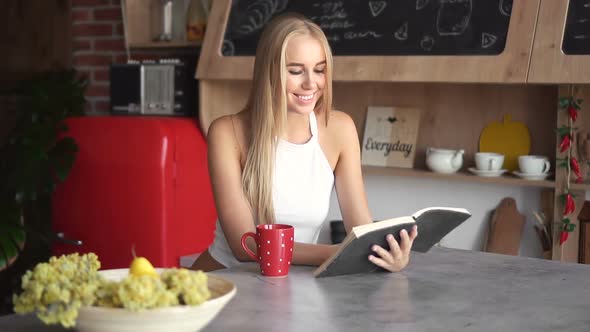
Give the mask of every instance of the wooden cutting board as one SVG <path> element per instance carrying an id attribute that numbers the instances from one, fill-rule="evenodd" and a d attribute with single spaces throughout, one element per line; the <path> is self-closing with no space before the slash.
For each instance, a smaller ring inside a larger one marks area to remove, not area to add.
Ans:
<path id="1" fill-rule="evenodd" d="M 490 252 L 518 256 L 523 228 L 526 219 L 524 215 L 520 214 L 517 208 L 515 199 L 508 197 L 503 199 L 493 213 L 490 223 L 490 230 L 488 234 L 488 238 L 485 252 Z"/>

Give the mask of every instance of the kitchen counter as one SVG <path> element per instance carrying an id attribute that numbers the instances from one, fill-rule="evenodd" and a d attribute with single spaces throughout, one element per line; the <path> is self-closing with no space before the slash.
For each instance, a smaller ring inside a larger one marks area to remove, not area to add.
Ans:
<path id="1" fill-rule="evenodd" d="M 427 254 L 413 253 L 411 264 L 401 273 L 377 273 L 316 279 L 311 276 L 312 267 L 293 266 L 288 277 L 278 278 L 262 277 L 255 263 L 241 267 L 214 272 L 235 282 L 238 289 L 236 296 L 204 331 L 339 331 L 588 331 L 590 327 L 590 266 L 537 259 L 435 247 Z M 62 329 L 44 327 L 33 316 L 0 316 L 0 331 L 67 331 Z"/>

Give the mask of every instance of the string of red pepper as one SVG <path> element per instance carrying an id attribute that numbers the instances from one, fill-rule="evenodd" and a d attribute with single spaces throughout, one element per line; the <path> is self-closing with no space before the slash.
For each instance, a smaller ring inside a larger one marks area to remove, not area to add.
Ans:
<path id="1" fill-rule="evenodd" d="M 560 97 L 558 104 L 559 109 L 567 112 L 568 120 L 568 124 L 557 129 L 560 139 L 559 152 L 563 153 L 567 152 L 565 158 L 557 158 L 560 162 L 558 166 L 567 168 L 567 176 L 566 187 L 560 197 L 563 207 L 562 218 L 560 228 L 560 245 L 567 241 L 569 235 L 575 228 L 575 224 L 571 223 L 569 216 L 575 211 L 575 205 L 574 196 L 570 191 L 571 174 L 572 170 L 576 177 L 576 183 L 581 183 L 583 180 L 578 161 L 572 154 L 574 135 L 574 124 L 578 118 L 578 114 L 581 108 L 582 99 L 577 99 L 573 96 L 576 94 L 572 92 L 569 97 Z"/>

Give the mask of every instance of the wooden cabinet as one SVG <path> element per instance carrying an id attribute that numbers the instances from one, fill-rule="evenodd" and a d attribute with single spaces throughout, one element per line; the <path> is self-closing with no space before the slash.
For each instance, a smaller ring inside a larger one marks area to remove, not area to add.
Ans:
<path id="1" fill-rule="evenodd" d="M 121 3 L 124 15 L 125 37 L 130 48 L 167 48 L 190 47 L 196 47 L 200 45 L 200 42 L 191 42 L 184 39 L 180 39 L 168 41 L 155 41 L 163 29 L 163 23 L 162 0 L 125 0 Z M 184 21 L 184 17 L 173 17 L 174 20 L 180 20 Z M 175 0 L 175 2 L 184 3 L 184 0 Z"/>
<path id="2" fill-rule="evenodd" d="M 504 50 L 499 55 L 425 56 L 334 56 L 335 75 L 334 81 L 410 82 L 467 82 L 490 83 L 525 83 L 537 13 L 541 0 L 515 0 L 513 6 Z M 204 43 L 197 78 L 202 79 L 219 79 L 244 80 L 251 79 L 253 64 L 253 56 L 222 56 L 221 52 L 231 7 L 231 0 L 216 0 L 212 8 L 207 35 Z"/>
<path id="3" fill-rule="evenodd" d="M 566 21 L 568 13 L 569 0 L 543 0 L 540 7 L 533 46 L 530 68 L 527 83 L 557 83 L 561 84 L 584 83 L 590 83 L 590 51 L 588 55 L 572 54 L 566 54 L 563 49 L 563 39 L 568 38 L 584 38 L 590 49 L 590 8 L 586 8 L 586 13 L 579 13 L 577 18 L 572 16 L 570 25 L 578 25 L 586 33 L 581 33 L 577 36 L 569 36 L 565 34 Z M 577 5 L 584 5 L 584 1 L 572 0 L 570 6 Z"/>

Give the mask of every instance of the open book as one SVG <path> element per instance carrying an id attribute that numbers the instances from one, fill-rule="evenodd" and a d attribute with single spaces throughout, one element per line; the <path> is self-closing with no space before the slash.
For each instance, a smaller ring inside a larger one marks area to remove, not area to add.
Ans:
<path id="1" fill-rule="evenodd" d="M 407 216 L 384 220 L 369 224 L 353 227 L 350 233 L 343 240 L 338 251 L 323 262 L 313 273 L 315 277 L 323 277 L 370 272 L 380 269 L 379 267 L 368 260 L 368 256 L 375 253 L 371 250 L 371 246 L 376 244 L 388 250 L 389 246 L 385 238 L 389 234 L 394 235 L 396 241 L 400 242 L 400 231 L 405 228 L 409 233 L 414 225 L 418 225 L 418 235 L 413 243 L 412 251 L 426 252 L 446 235 L 471 216 L 467 210 L 459 208 L 439 207 L 430 207 L 419 211 L 411 216 Z"/>

